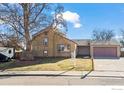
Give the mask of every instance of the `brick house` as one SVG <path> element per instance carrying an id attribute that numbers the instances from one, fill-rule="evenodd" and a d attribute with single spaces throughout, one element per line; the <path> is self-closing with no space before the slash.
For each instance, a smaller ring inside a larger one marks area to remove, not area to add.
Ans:
<path id="1" fill-rule="evenodd" d="M 32 51 L 34 55 L 34 56 L 41 57 L 70 57 L 72 52 L 76 51 L 76 46 L 77 44 L 73 41 L 65 37 L 65 35 L 57 31 L 50 27 L 48 28 L 43 30 L 33 35 L 32 44 Z"/>
<path id="2" fill-rule="evenodd" d="M 63 34 L 57 31 L 50 27 L 48 28 L 43 30 L 33 35 L 32 44 L 32 51 L 34 55 L 34 56 L 41 57 L 71 57 L 71 54 L 74 53 L 75 53 L 76 56 L 84 57 L 86 56 L 94 58 L 119 58 L 120 56 L 120 44 L 118 42 L 114 41 L 93 41 L 89 39 L 75 39 L 73 40 L 69 39 Z"/>

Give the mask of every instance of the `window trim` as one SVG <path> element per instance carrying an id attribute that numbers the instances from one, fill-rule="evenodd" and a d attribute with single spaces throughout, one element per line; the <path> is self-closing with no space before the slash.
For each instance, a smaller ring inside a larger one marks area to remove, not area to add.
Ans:
<path id="1" fill-rule="evenodd" d="M 43 56 L 48 56 L 48 50 L 43 50 Z M 47 53 L 44 53 L 44 51 L 47 51 Z"/>
<path id="2" fill-rule="evenodd" d="M 68 45 L 70 46 L 70 44 L 62 44 L 57 44 L 57 52 L 63 52 L 70 52 L 70 48 L 68 50 Z M 59 51 L 59 49 L 61 45 L 64 45 L 64 50 L 62 51 L 61 50 L 61 48 Z M 67 49 L 66 51 L 65 51 L 65 46 Z"/>
<path id="3" fill-rule="evenodd" d="M 69 44 L 67 44 L 67 50 L 69 50 L 70 52 L 71 46 L 70 44 Z"/>
<path id="4" fill-rule="evenodd" d="M 44 37 L 42 42 L 43 42 L 44 47 L 45 46 L 48 46 L 48 42 L 49 42 L 48 38 L 49 37 Z M 46 38 L 47 38 L 47 44 L 44 43 L 46 42 L 44 42 Z"/>

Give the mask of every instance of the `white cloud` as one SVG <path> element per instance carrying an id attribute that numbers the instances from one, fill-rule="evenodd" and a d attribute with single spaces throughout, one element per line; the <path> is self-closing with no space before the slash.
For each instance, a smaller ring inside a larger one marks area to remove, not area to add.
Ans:
<path id="1" fill-rule="evenodd" d="M 123 36 L 119 35 L 114 36 L 112 39 L 115 40 L 117 40 L 119 43 L 122 39 L 123 41 Z"/>
<path id="2" fill-rule="evenodd" d="M 80 28 L 82 25 L 79 23 L 75 23 L 74 26 L 76 28 Z"/>
<path id="3" fill-rule="evenodd" d="M 79 28 L 83 25 L 80 23 L 80 16 L 75 12 L 74 12 L 67 11 L 63 13 L 63 18 L 67 21 L 73 24 L 75 28 Z"/>
<path id="4" fill-rule="evenodd" d="M 117 35 L 113 38 L 118 39 L 122 39 L 124 37 L 120 35 Z"/>

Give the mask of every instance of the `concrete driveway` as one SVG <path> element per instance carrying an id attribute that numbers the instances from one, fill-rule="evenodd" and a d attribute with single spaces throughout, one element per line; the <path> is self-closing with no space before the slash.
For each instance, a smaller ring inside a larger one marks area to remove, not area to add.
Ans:
<path id="1" fill-rule="evenodd" d="M 115 71 L 119 72 L 120 71 L 121 72 L 122 71 L 123 73 L 124 69 L 124 58 L 119 58 L 121 59 L 94 59 L 94 69 L 97 71 L 112 71 L 117 72 Z"/>

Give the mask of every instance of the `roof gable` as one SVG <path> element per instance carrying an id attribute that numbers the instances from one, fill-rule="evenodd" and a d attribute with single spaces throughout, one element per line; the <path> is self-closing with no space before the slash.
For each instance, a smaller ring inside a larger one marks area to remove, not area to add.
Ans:
<path id="1" fill-rule="evenodd" d="M 34 40 L 34 38 L 35 38 L 41 34 L 47 31 L 54 31 L 54 33 L 55 33 L 63 38 L 65 38 L 66 40 L 68 40 L 74 43 L 77 44 L 76 42 L 73 41 L 74 41 L 67 38 L 66 35 L 61 32 L 59 32 L 57 29 L 56 30 L 53 27 L 48 27 L 33 35 L 33 37 L 32 40 Z M 55 30 L 55 31 L 54 30 Z"/>
<path id="2" fill-rule="evenodd" d="M 42 29 L 42 30 L 38 32 L 31 36 L 34 37 L 35 37 L 47 31 L 50 31 L 54 28 L 50 27 L 46 27 L 48 28 Z"/>

